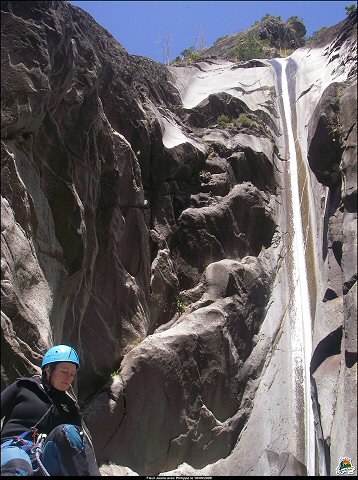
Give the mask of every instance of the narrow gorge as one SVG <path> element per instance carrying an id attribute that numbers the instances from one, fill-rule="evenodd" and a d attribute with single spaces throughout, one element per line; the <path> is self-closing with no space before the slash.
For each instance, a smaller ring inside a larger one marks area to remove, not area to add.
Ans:
<path id="1" fill-rule="evenodd" d="M 333 476 L 341 457 L 348 456 L 357 467 L 357 362 L 357 137 L 356 12 L 326 31 L 316 43 L 300 46 L 285 58 L 233 61 L 217 44 L 196 62 L 180 62 L 167 66 L 129 53 L 87 13 L 65 1 L 1 2 L 2 33 L 1 318 L 2 389 L 18 377 L 38 370 L 43 353 L 54 343 L 72 344 L 82 357 L 76 389 L 93 442 L 102 475 L 209 476 Z"/>

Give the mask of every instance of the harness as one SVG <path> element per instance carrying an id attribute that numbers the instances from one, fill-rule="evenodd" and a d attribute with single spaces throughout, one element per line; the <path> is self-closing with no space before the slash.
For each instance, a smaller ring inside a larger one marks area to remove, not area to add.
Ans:
<path id="1" fill-rule="evenodd" d="M 16 446 L 22 449 L 25 453 L 29 455 L 32 464 L 33 472 L 35 473 L 39 472 L 40 475 L 45 476 L 50 476 L 49 472 L 46 469 L 41 460 L 41 457 L 43 453 L 43 448 L 47 435 L 42 433 L 39 434 L 37 427 L 44 418 L 56 407 L 53 403 L 37 423 L 28 430 L 18 435 L 13 435 L 11 443 L 7 446 Z M 87 432 L 81 418 L 82 427 L 91 446 L 93 451 L 93 449 L 91 438 L 88 431 Z M 79 409 L 76 397 L 73 391 L 72 396 L 67 392 L 72 400 Z M 31 436 L 33 438 L 26 440 L 25 438 Z"/>
<path id="2" fill-rule="evenodd" d="M 50 475 L 42 463 L 40 457 L 43 452 L 42 447 L 47 435 L 42 433 L 38 434 L 37 426 L 43 419 L 54 407 L 52 404 L 49 408 L 37 423 L 32 427 L 28 430 L 19 435 L 13 436 L 13 440 L 9 446 L 16 446 L 22 449 L 26 453 L 28 454 L 30 458 L 33 465 L 34 474 L 35 473 L 41 470 L 44 476 L 50 476 Z M 25 440 L 25 437 L 32 433 L 32 440 Z M 35 465 L 37 462 L 37 466 Z"/>

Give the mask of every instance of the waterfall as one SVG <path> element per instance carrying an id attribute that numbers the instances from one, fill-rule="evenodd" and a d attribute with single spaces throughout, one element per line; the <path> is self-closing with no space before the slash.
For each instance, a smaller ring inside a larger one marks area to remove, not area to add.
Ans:
<path id="1" fill-rule="evenodd" d="M 289 173 L 290 178 L 292 218 L 289 219 L 292 232 L 291 259 L 291 272 L 292 296 L 290 304 L 292 368 L 293 379 L 294 407 L 296 414 L 296 427 L 295 436 L 298 442 L 302 441 L 302 435 L 304 435 L 305 461 L 308 476 L 315 476 L 315 439 L 310 380 L 310 364 L 312 349 L 312 324 L 308 280 L 306 265 L 306 236 L 303 232 L 303 228 L 301 202 L 304 186 L 300 180 L 302 176 L 299 171 L 293 126 L 287 74 L 287 59 L 276 59 L 271 62 L 275 68 L 275 62 L 281 66 L 282 99 L 286 128 L 288 153 Z"/>

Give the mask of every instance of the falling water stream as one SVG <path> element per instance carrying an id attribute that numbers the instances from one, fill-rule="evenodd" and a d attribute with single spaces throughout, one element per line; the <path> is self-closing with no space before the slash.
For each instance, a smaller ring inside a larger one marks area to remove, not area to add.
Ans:
<path id="1" fill-rule="evenodd" d="M 281 67 L 282 99 L 287 132 L 288 154 L 292 207 L 291 227 L 293 231 L 291 248 L 292 256 L 292 283 L 293 287 L 290 310 L 291 326 L 291 339 L 293 374 L 293 388 L 297 426 L 296 437 L 304 435 L 305 459 L 308 476 L 315 476 L 315 440 L 310 381 L 310 365 L 312 346 L 312 329 L 308 280 L 306 266 L 305 243 L 305 236 L 303 232 L 302 213 L 300 198 L 303 198 L 298 165 L 294 134 L 292 123 L 292 115 L 288 85 L 287 70 L 288 64 L 286 59 L 276 59 L 271 63 L 277 62 Z"/>

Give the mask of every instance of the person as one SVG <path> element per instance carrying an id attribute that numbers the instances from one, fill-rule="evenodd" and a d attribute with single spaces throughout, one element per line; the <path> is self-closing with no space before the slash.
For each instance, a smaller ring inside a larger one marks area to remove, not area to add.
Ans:
<path id="1" fill-rule="evenodd" d="M 71 386 L 80 364 L 79 358 L 75 349 L 67 345 L 57 345 L 48 350 L 44 356 L 41 365 L 42 375 L 34 375 L 30 377 L 21 377 L 4 389 L 1 395 L 1 417 L 5 417 L 1 432 L 1 476 L 29 476 L 33 475 L 58 476 L 100 476 L 89 433 L 81 417 L 79 406 Z M 38 450 L 41 444 L 41 456 Z"/>

